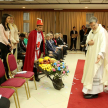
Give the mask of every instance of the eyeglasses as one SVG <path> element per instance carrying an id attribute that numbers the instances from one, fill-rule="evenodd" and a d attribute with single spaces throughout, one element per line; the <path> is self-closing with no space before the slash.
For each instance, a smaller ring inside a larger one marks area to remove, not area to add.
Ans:
<path id="1" fill-rule="evenodd" d="M 96 23 L 92 25 L 90 25 L 91 28 L 95 27 L 97 23 Z"/>

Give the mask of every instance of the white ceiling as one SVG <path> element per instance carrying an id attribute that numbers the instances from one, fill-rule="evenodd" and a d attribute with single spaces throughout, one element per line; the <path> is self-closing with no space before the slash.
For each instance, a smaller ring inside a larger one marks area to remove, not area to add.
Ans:
<path id="1" fill-rule="evenodd" d="M 88 7 L 88 9 L 108 9 L 108 0 L 0 0 L 0 9 L 22 9 L 20 8 L 25 7 L 25 9 L 85 9 L 85 7 Z"/>

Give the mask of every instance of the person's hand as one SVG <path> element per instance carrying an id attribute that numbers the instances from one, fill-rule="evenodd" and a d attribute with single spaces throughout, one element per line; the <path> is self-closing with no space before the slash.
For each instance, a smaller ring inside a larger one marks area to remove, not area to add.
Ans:
<path id="1" fill-rule="evenodd" d="M 54 53 L 51 51 L 49 51 L 49 53 Z"/>
<path id="2" fill-rule="evenodd" d="M 94 41 L 92 40 L 87 43 L 91 46 L 92 45 L 94 45 Z"/>
<path id="3" fill-rule="evenodd" d="M 21 53 L 24 55 L 27 53 L 25 52 Z"/>
<path id="4" fill-rule="evenodd" d="M 96 64 L 99 63 L 100 59 L 101 59 L 101 55 L 98 55 L 97 57 L 97 61 L 95 62 Z"/>
<path id="5" fill-rule="evenodd" d="M 15 42 L 18 44 L 19 42 L 20 41 Z"/>
<path id="6" fill-rule="evenodd" d="M 58 51 L 57 47 L 56 50 L 57 51 Z"/>
<path id="7" fill-rule="evenodd" d="M 15 46 L 17 43 L 14 43 Z"/>
<path id="8" fill-rule="evenodd" d="M 81 47 L 84 47 L 84 45 L 81 45 Z"/>
<path id="9" fill-rule="evenodd" d="M 10 42 L 8 45 L 11 46 Z"/>
<path id="10" fill-rule="evenodd" d="M 35 60 L 34 63 L 40 62 L 39 61 L 39 60 Z"/>
<path id="11" fill-rule="evenodd" d="M 13 49 L 13 47 L 11 45 L 9 50 L 12 51 Z"/>

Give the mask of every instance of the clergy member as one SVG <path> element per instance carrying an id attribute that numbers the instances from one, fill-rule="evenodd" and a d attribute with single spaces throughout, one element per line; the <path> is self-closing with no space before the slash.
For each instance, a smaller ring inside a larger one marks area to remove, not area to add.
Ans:
<path id="1" fill-rule="evenodd" d="M 43 24 L 42 19 L 39 19 L 38 17 L 37 25 L 36 23 L 37 27 L 35 30 L 31 31 L 29 35 L 28 42 L 27 46 L 25 59 L 24 66 L 23 70 L 30 71 L 34 71 L 35 75 L 34 73 L 35 77 L 36 82 L 37 81 L 41 80 L 38 78 L 37 70 L 35 66 L 36 61 L 40 58 L 41 54 L 43 53 L 44 56 L 45 54 L 45 45 L 44 38 L 42 30 L 43 28 Z"/>
<path id="2" fill-rule="evenodd" d="M 99 93 L 103 92 L 103 85 L 107 85 L 108 83 L 108 73 L 107 69 L 108 65 L 108 51 L 106 50 L 108 47 L 107 43 L 108 41 L 107 36 L 108 38 L 108 35 L 106 31 L 102 26 L 101 24 L 98 24 L 97 19 L 96 17 L 91 17 L 89 21 L 90 26 L 92 30 L 90 32 L 87 38 L 86 44 L 87 42 L 88 46 L 88 49 L 85 62 L 84 68 L 83 79 L 82 77 L 83 88 L 82 92 L 84 93 L 84 98 L 89 99 L 93 98 L 97 98 Z"/>

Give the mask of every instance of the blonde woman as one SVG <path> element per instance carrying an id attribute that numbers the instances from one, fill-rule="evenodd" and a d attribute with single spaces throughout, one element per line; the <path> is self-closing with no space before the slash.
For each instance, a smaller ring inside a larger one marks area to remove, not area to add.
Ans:
<path id="1" fill-rule="evenodd" d="M 14 23 L 14 16 L 10 15 L 10 21 L 9 26 L 10 28 L 12 41 L 13 53 L 15 55 L 16 61 L 17 59 L 17 45 L 19 42 L 18 30 L 16 25 Z"/>

